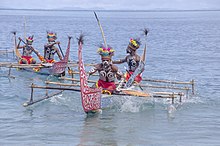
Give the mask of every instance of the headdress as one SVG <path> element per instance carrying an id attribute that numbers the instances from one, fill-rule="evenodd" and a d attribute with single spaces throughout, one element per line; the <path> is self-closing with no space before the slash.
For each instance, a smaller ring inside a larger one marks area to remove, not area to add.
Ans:
<path id="1" fill-rule="evenodd" d="M 135 39 L 131 38 L 129 42 L 129 45 L 131 49 L 136 50 L 139 48 L 141 44 L 140 39 Z"/>
<path id="2" fill-rule="evenodd" d="M 47 38 L 50 39 L 48 38 L 53 38 L 55 41 L 57 38 L 57 34 L 53 32 L 47 32 Z"/>
<path id="3" fill-rule="evenodd" d="M 108 46 L 108 48 L 106 48 L 103 46 L 102 46 L 98 49 L 97 53 L 101 56 L 102 59 L 112 59 L 110 58 L 114 55 L 114 51 L 112 47 Z"/>
<path id="4" fill-rule="evenodd" d="M 33 42 L 33 38 L 34 36 L 33 35 L 28 37 L 27 36 L 26 41 L 31 42 Z"/>

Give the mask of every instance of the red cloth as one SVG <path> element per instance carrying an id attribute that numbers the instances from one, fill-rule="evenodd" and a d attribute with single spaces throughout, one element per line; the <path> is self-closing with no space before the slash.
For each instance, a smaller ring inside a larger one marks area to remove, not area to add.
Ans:
<path id="1" fill-rule="evenodd" d="M 130 71 L 128 72 L 130 73 L 126 72 L 124 76 L 125 76 L 125 79 L 127 82 L 130 77 L 134 72 Z M 138 83 L 140 83 L 142 80 L 141 74 L 139 74 L 135 77 L 134 81 Z"/>
<path id="2" fill-rule="evenodd" d="M 33 60 L 34 59 L 30 56 L 21 56 L 22 59 L 19 61 L 19 64 L 23 64 L 22 60 L 26 60 L 28 64 L 31 64 Z"/>
<path id="3" fill-rule="evenodd" d="M 51 60 L 46 59 L 46 62 L 49 63 L 54 63 L 56 61 L 53 59 L 49 59 Z"/>
<path id="4" fill-rule="evenodd" d="M 111 94 L 116 88 L 115 82 L 107 82 L 99 79 L 96 83 L 96 87 L 102 87 L 104 91 L 105 90 L 106 90 L 110 92 Z"/>

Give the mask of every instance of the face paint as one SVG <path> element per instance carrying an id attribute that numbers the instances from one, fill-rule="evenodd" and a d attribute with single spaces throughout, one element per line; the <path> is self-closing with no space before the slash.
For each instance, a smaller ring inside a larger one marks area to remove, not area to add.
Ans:
<path id="1" fill-rule="evenodd" d="M 110 60 L 106 59 L 103 59 L 102 62 L 102 64 L 106 70 L 108 68 L 110 64 Z"/>
<path id="2" fill-rule="evenodd" d="M 29 45 L 33 45 L 32 44 L 33 41 L 27 41 L 28 46 Z"/>

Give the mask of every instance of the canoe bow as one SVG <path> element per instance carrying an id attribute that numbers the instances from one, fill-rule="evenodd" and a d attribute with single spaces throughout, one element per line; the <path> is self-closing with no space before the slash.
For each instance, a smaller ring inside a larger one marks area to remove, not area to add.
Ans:
<path id="1" fill-rule="evenodd" d="M 83 40 L 83 36 L 81 35 L 78 42 L 78 56 L 79 62 L 78 66 L 80 78 L 80 85 L 81 95 L 82 105 L 85 112 L 88 113 L 99 111 L 101 108 L 101 90 L 103 89 L 97 88 L 90 88 L 88 85 L 87 77 L 86 72 L 84 68 L 84 64 L 82 58 L 82 50 Z"/>

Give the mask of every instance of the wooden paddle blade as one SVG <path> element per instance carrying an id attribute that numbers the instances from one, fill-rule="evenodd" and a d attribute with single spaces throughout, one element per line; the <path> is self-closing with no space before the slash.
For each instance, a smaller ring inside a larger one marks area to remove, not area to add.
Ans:
<path id="1" fill-rule="evenodd" d="M 18 49 L 18 51 L 17 40 L 16 40 L 16 32 L 12 32 L 14 34 L 15 55 L 16 55 L 17 59 L 21 59 L 21 54 Z M 19 61 L 19 60 L 18 61 Z"/>
<path id="2" fill-rule="evenodd" d="M 128 95 L 136 96 L 145 97 L 150 97 L 150 94 L 145 92 L 134 90 L 122 90 L 122 92 Z"/>

